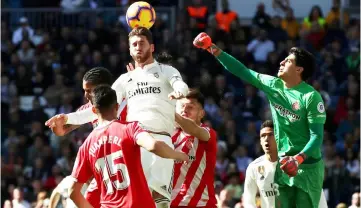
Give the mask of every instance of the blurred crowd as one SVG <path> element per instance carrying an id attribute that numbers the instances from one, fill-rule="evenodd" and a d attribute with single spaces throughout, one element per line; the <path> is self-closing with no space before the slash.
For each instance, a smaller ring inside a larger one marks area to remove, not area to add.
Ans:
<path id="1" fill-rule="evenodd" d="M 251 161 L 263 154 L 259 141 L 259 128 L 262 121 L 271 118 L 270 110 L 264 94 L 225 71 L 219 63 L 209 54 L 196 49 L 192 45 L 193 38 L 201 31 L 208 32 L 216 44 L 255 71 L 276 76 L 280 61 L 286 57 L 289 49 L 294 46 L 302 47 L 314 53 L 318 63 L 318 70 L 309 82 L 316 89 L 322 94 L 327 110 L 327 118 L 322 149 L 326 167 L 325 172 L 324 191 L 330 207 L 360 207 L 360 21 L 349 18 L 346 12 L 340 19 L 339 1 L 335 0 L 329 11 L 323 11 L 317 6 L 310 8 L 309 15 L 300 21 L 294 17 L 292 8 L 284 1 L 274 1 L 274 8 L 267 8 L 262 4 L 258 5 L 251 25 L 241 25 L 236 12 L 230 9 L 226 0 L 222 1 L 221 9 L 215 13 L 200 0 L 194 0 L 187 8 L 179 9 L 174 32 L 169 25 L 158 18 L 152 30 L 155 41 L 156 52 L 167 52 L 173 56 L 173 65 L 179 70 L 190 87 L 198 87 L 207 98 L 205 108 L 207 114 L 205 122 L 217 130 L 218 136 L 218 148 L 216 170 L 216 187 L 220 200 L 220 207 L 241 207 L 241 202 L 246 168 Z M 128 50 L 127 34 L 129 30 L 124 23 L 117 18 L 104 21 L 104 15 L 97 15 L 92 28 L 56 25 L 45 28 L 34 28 L 27 17 L 22 17 L 17 20 L 18 26 L 13 29 L 8 21 L 1 22 L 1 180 L 1 201 L 3 207 L 46 207 L 49 194 L 64 177 L 70 173 L 78 148 L 91 130 L 91 126 L 86 125 L 64 137 L 57 137 L 44 126 L 45 121 L 55 114 L 72 112 L 85 102 L 82 89 L 82 78 L 85 72 L 93 67 L 104 66 L 112 72 L 115 79 L 126 70 L 125 65 L 131 61 Z M 269 16 L 266 10 L 279 9 L 279 16 Z"/>

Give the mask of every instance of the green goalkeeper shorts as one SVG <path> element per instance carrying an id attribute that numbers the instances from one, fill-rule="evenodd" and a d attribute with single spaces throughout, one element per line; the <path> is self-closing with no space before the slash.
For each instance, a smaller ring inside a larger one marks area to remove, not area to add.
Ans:
<path id="1" fill-rule="evenodd" d="M 276 180 L 279 186 L 279 194 L 276 198 L 276 208 L 318 208 L 322 190 L 324 178 L 325 169 L 323 159 L 317 162 L 312 164 L 301 164 L 299 167 L 298 174 L 294 177 L 290 177 L 286 174 L 278 167 L 276 172 L 278 172 Z"/>

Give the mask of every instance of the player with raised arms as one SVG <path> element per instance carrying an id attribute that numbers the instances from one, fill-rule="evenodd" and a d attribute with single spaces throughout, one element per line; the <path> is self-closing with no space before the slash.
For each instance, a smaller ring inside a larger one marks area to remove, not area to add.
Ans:
<path id="1" fill-rule="evenodd" d="M 124 99 L 127 101 L 127 121 L 140 121 L 148 131 L 152 132 L 152 136 L 167 143 L 170 147 L 174 148 L 170 135 L 174 132 L 175 116 L 175 99 L 181 98 L 188 93 L 188 86 L 183 81 L 179 72 L 174 67 L 156 62 L 153 57 L 154 47 L 151 31 L 143 27 L 138 27 L 129 32 L 129 38 L 130 54 L 135 62 L 135 69 L 124 74 L 119 77 L 111 87 L 117 91 L 118 104 Z M 172 160 L 161 158 L 151 153 L 142 150 L 142 164 L 149 186 L 153 191 L 153 196 L 159 207 L 169 207 L 171 196 L 171 189 L 174 161 Z M 69 124 L 80 125 L 95 120 L 96 116 L 90 108 L 85 110 L 64 115 L 62 120 L 63 124 Z M 49 126 L 57 120 L 56 115 L 47 122 Z"/>
<path id="2" fill-rule="evenodd" d="M 281 168 L 289 177 L 281 177 L 278 184 L 281 198 L 280 203 L 275 203 L 282 207 L 290 207 L 297 206 L 301 207 L 318 208 L 321 194 L 324 176 L 324 164 L 321 153 L 321 147 L 323 139 L 323 127 L 326 120 L 326 116 L 324 104 L 320 94 L 311 86 L 304 81 L 311 77 L 315 69 L 315 59 L 310 53 L 300 48 L 292 47 L 287 57 L 281 62 L 277 77 L 267 75 L 258 73 L 248 68 L 236 59 L 217 47 L 206 33 L 200 33 L 195 39 L 193 43 L 195 47 L 201 48 L 206 50 L 215 56 L 220 63 L 229 71 L 238 77 L 256 87 L 264 92 L 269 100 L 274 124 L 274 129 L 278 152 L 280 156 L 284 156 L 281 160 Z"/>
<path id="3" fill-rule="evenodd" d="M 267 120 L 261 125 L 260 134 L 260 143 L 265 154 L 259 157 L 252 162 L 247 168 L 246 172 L 246 176 L 244 185 L 243 202 L 244 207 L 251 208 L 257 208 L 256 201 L 257 192 L 259 191 L 261 200 L 261 208 L 272 208 L 276 207 L 276 197 L 279 197 L 279 186 L 277 183 L 277 177 L 282 174 L 279 166 L 278 159 L 278 154 L 276 141 L 274 135 L 274 126 L 272 120 Z M 327 208 L 327 201 L 322 190 L 319 204 L 318 208 Z"/>
<path id="4" fill-rule="evenodd" d="M 91 103 L 92 90 L 96 87 L 100 85 L 111 85 L 113 82 L 113 76 L 110 71 L 105 68 L 101 67 L 95 67 L 86 72 L 83 77 L 83 83 L 84 97 L 89 102 L 79 108 L 78 111 L 93 107 L 92 106 Z M 68 198 L 67 194 L 69 187 L 71 178 L 68 176 L 63 179 L 53 191 L 50 198 L 49 205 L 50 208 L 55 208 L 58 201 L 61 195 L 67 199 L 67 208 L 76 207 L 72 201 Z M 77 125 L 63 125 L 64 119 L 65 117 L 63 113 L 57 116 L 56 122 L 52 123 L 50 127 L 54 134 L 58 136 L 63 136 L 80 127 Z M 95 180 L 92 180 L 89 186 L 84 185 L 83 190 L 85 197 L 90 203 L 93 207 L 99 207 L 100 199 L 100 190 L 98 190 L 97 185 Z M 120 115 L 120 120 L 125 120 L 124 115 L 126 113 L 125 102 L 122 102 L 121 106 Z M 94 129 L 98 124 L 97 119 L 90 122 Z"/>
<path id="5" fill-rule="evenodd" d="M 190 90 L 186 97 L 177 101 L 176 116 L 176 121 L 180 127 L 175 132 L 172 138 L 175 149 L 188 154 L 191 159 L 190 163 L 185 163 L 177 162 L 174 167 L 173 189 L 172 194 L 171 208 L 191 207 L 195 208 L 199 207 L 216 208 L 217 202 L 215 197 L 214 180 L 216 161 L 217 143 L 215 130 L 202 123 L 201 121 L 205 115 L 204 106 L 204 96 L 197 90 Z"/>
<path id="6" fill-rule="evenodd" d="M 117 117 L 119 106 L 117 99 L 116 92 L 107 85 L 100 85 L 93 90 L 92 101 L 93 106 L 92 109 L 97 115 L 99 125 L 93 130 L 79 149 L 71 175 L 74 179 L 70 187 L 69 195 L 76 205 L 83 208 L 92 207 L 90 203 L 83 196 L 80 191 L 83 186 L 93 175 L 100 187 L 101 193 L 100 206 L 105 208 L 124 207 L 144 207 L 155 208 L 155 204 L 150 192 L 142 169 L 141 160 L 140 147 L 152 152 L 163 158 L 182 161 L 188 161 L 188 155 L 174 150 L 163 141 L 156 140 L 145 130 L 139 122 L 135 122 L 125 123 L 118 120 Z"/>

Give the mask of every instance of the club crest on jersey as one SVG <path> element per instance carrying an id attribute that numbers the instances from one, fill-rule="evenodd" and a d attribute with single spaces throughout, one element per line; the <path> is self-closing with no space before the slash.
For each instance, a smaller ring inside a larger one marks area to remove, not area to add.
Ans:
<path id="1" fill-rule="evenodd" d="M 154 76 L 157 78 L 159 78 L 159 74 L 158 73 L 154 73 Z"/>
<path id="2" fill-rule="evenodd" d="M 264 177 L 265 170 L 264 166 L 258 166 L 258 173 L 261 175 L 260 180 L 264 180 L 265 176 Z"/>
<path id="3" fill-rule="evenodd" d="M 292 109 L 296 111 L 300 109 L 300 105 L 298 101 L 294 102 L 292 105 Z"/>
<path id="4" fill-rule="evenodd" d="M 191 149 L 193 146 L 193 138 L 189 138 L 186 142 L 185 146 L 189 149 Z"/>

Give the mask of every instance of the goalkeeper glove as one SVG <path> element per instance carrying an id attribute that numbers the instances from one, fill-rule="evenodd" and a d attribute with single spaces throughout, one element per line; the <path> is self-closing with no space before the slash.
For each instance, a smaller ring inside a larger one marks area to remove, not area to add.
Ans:
<path id="1" fill-rule="evenodd" d="M 211 37 L 207 34 L 203 32 L 201 33 L 194 39 L 193 44 L 195 47 L 205 49 L 203 50 L 208 50 L 208 52 L 211 46 L 212 46 L 212 42 Z"/>
<path id="2" fill-rule="evenodd" d="M 298 171 L 298 166 L 304 162 L 306 156 L 303 152 L 292 157 L 291 156 L 287 156 L 281 159 L 280 164 L 281 162 L 281 167 L 280 167 L 285 173 L 291 177 L 293 177 L 297 175 Z"/>

